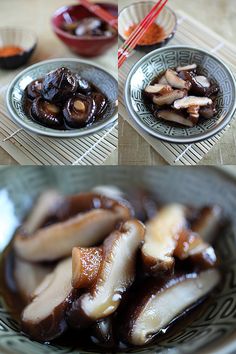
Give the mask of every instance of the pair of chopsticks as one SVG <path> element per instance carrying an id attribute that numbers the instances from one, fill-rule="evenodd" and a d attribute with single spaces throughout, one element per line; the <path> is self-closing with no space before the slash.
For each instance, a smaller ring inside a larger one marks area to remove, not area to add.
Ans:
<path id="1" fill-rule="evenodd" d="M 154 5 L 154 6 L 149 13 L 140 23 L 134 31 L 118 50 L 118 68 L 120 68 L 125 61 L 129 56 L 132 51 L 136 46 L 139 41 L 143 36 L 147 30 L 155 20 L 162 10 L 166 4 L 168 0 L 159 0 L 157 4 Z"/>
<path id="2" fill-rule="evenodd" d="M 112 27 L 117 30 L 118 30 L 118 22 L 117 18 L 112 15 L 107 11 L 105 10 L 100 6 L 91 2 L 88 0 L 79 0 L 80 4 L 86 8 L 91 12 L 93 13 L 98 17 L 107 23 Z"/>

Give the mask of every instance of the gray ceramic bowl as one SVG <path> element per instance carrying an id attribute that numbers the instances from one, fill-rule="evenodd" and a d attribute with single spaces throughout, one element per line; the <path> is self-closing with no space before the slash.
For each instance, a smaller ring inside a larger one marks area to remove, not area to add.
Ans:
<path id="1" fill-rule="evenodd" d="M 31 132 L 51 137 L 69 138 L 70 137 L 82 137 L 82 136 L 95 133 L 100 130 L 105 128 L 116 120 L 118 115 L 117 101 L 118 91 L 118 85 L 116 79 L 102 68 L 92 64 L 88 61 L 82 61 L 78 59 L 54 59 L 41 62 L 31 66 L 19 74 L 12 82 L 9 87 L 7 94 L 7 104 L 9 112 L 16 123 L 25 129 Z M 90 81 L 102 91 L 108 98 L 108 106 L 103 118 L 92 125 L 84 128 L 67 130 L 58 130 L 45 127 L 32 120 L 25 113 L 23 109 L 23 103 L 24 89 L 31 81 L 44 76 L 50 71 L 63 66 L 67 67 L 74 72 L 80 72 L 81 76 Z"/>
<path id="2" fill-rule="evenodd" d="M 142 2 L 134 3 L 122 9 L 120 13 L 118 18 L 119 24 L 119 35 L 124 42 L 127 38 L 126 31 L 132 25 L 140 23 L 151 10 L 156 3 L 152 1 L 144 1 Z M 161 47 L 167 44 L 169 41 L 175 34 L 177 27 L 177 18 L 173 10 L 166 6 L 165 6 L 155 21 L 155 23 L 161 26 L 165 30 L 165 35 L 163 39 L 159 42 L 152 45 L 138 45 L 135 49 L 148 53 L 153 50 Z"/>
<path id="3" fill-rule="evenodd" d="M 227 126 L 233 117 L 236 107 L 236 86 L 234 76 L 228 67 L 217 57 L 203 50 L 186 46 L 173 46 L 156 50 L 143 57 L 131 70 L 126 82 L 125 93 L 125 98 L 127 109 L 132 117 L 145 131 L 159 139 L 174 143 L 194 143 L 211 137 Z M 162 120 L 155 119 L 153 115 L 144 103 L 142 91 L 156 76 L 168 68 L 187 65 L 195 62 L 201 69 L 200 73 L 210 78 L 218 84 L 220 89 L 216 102 L 217 106 L 217 115 L 213 118 L 205 121 L 192 128 L 184 128 L 171 125 Z"/>
<path id="4" fill-rule="evenodd" d="M 55 188 L 65 193 L 71 193 L 88 190 L 94 186 L 103 184 L 116 185 L 126 190 L 130 188 L 130 180 L 133 188 L 146 188 L 150 190 L 164 202 L 180 202 L 193 204 L 199 207 L 206 204 L 217 204 L 222 206 L 226 216 L 231 220 L 232 224 L 228 231 L 219 237 L 216 243 L 216 248 L 221 258 L 224 275 L 218 291 L 203 310 L 198 310 L 197 314 L 193 317 L 186 318 L 184 325 L 177 329 L 172 335 L 162 338 L 158 343 L 145 349 L 133 350 L 136 354 L 149 354 L 153 353 L 170 354 L 205 353 L 218 354 L 220 349 L 222 354 L 235 353 L 236 347 L 236 319 L 235 315 L 236 299 L 236 222 L 235 214 L 236 206 L 236 181 L 216 168 L 167 167 L 157 168 L 134 167 L 130 168 L 126 167 L 85 167 L 62 168 L 58 167 L 27 167 L 21 168 L 13 167 L 0 170 L 0 197 L 1 217 L 5 221 L 0 223 L 1 233 L 0 243 L 1 249 L 8 243 L 17 224 L 17 220 L 22 220 L 31 206 L 33 201 L 39 193 L 49 188 Z M 20 332 L 18 324 L 13 321 L 0 296 L 0 352 L 11 354 L 39 354 L 68 353 L 81 354 L 88 353 L 87 349 L 79 350 L 72 345 L 67 347 L 59 345 L 43 345 L 30 340 Z"/>

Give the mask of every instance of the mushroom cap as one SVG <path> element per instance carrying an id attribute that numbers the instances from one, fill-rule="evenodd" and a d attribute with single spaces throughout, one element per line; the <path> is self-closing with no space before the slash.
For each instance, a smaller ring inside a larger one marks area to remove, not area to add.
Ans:
<path id="1" fill-rule="evenodd" d="M 63 123 L 62 114 L 60 107 L 54 104 L 47 101 L 40 96 L 35 99 L 34 100 L 32 104 L 31 110 L 33 118 L 40 123 L 46 126 L 51 127 L 57 128 L 61 127 Z"/>
<path id="2" fill-rule="evenodd" d="M 28 98 L 32 100 L 40 96 L 42 91 L 43 84 L 43 80 L 45 79 L 39 79 L 32 81 L 26 88 L 26 94 Z"/>
<path id="3" fill-rule="evenodd" d="M 45 76 L 43 84 L 42 95 L 44 98 L 46 100 L 54 102 L 61 102 L 65 101 L 67 97 L 73 95 L 71 94 L 76 93 L 78 87 L 78 83 L 75 75 L 68 69 L 63 67 L 57 69 L 50 72 Z"/>
<path id="4" fill-rule="evenodd" d="M 94 100 L 92 97 L 83 95 L 77 93 L 77 94 L 68 100 L 65 105 L 63 111 L 64 118 L 67 125 L 72 128 L 77 128 L 82 127 L 87 125 L 93 121 L 96 110 L 96 105 Z"/>

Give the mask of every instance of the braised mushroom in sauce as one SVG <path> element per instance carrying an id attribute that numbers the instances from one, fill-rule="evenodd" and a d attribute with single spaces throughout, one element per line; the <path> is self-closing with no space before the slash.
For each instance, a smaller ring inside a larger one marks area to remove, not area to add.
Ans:
<path id="1" fill-rule="evenodd" d="M 144 90 L 144 97 L 147 104 L 156 119 L 160 119 L 173 124 L 184 127 L 193 127 L 207 119 L 210 119 L 215 117 L 217 113 L 216 100 L 219 89 L 218 85 L 206 76 L 200 73 L 201 71 L 199 67 L 194 63 L 186 66 L 180 66 L 176 68 L 169 68 L 153 80 Z"/>
<path id="2" fill-rule="evenodd" d="M 49 191 L 42 194 L 27 217 L 16 231 L 14 238 L 5 251 L 1 261 L 1 282 L 0 291 L 13 313 L 18 313 L 18 320 L 25 335 L 34 340 L 47 343 L 81 343 L 82 347 L 100 352 L 108 349 L 114 352 L 148 345 L 163 335 L 174 322 L 181 326 L 181 318 L 190 316 L 193 307 L 205 305 L 204 299 L 210 295 L 220 281 L 221 275 L 218 269 L 219 260 L 211 243 L 220 230 L 222 218 L 222 210 L 217 206 L 198 208 L 176 203 L 164 205 L 145 192 L 134 194 L 124 193 L 116 188 L 99 186 L 90 192 L 69 196 L 64 196 L 54 191 Z M 25 278 L 23 273 L 27 270 L 31 277 Z M 137 219 L 142 215 L 142 222 Z"/>
<path id="3" fill-rule="evenodd" d="M 55 129 L 76 129 L 88 126 L 94 123 L 102 118 L 107 106 L 108 100 L 106 96 L 96 87 L 84 78 L 78 73 L 74 73 L 67 68 L 62 67 L 48 73 L 45 77 L 35 80 L 28 85 L 25 90 L 25 101 L 24 106 L 26 114 L 33 120 L 44 126 Z"/>

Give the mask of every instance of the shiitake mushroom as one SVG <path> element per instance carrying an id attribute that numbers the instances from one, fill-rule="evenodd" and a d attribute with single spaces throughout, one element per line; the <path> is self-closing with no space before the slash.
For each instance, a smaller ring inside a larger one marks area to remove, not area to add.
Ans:
<path id="1" fill-rule="evenodd" d="M 42 91 L 43 83 L 43 79 L 37 79 L 33 81 L 26 87 L 26 92 L 27 98 L 31 99 L 32 100 L 40 96 Z"/>
<path id="2" fill-rule="evenodd" d="M 77 128 L 85 126 L 93 121 L 95 112 L 96 110 L 96 105 L 94 100 L 91 96 L 87 96 L 80 94 L 76 94 L 76 95 L 68 100 L 65 105 L 63 111 L 64 118 L 67 125 L 72 128 Z"/>
<path id="3" fill-rule="evenodd" d="M 59 103 L 63 102 L 74 93 L 76 93 L 78 86 L 78 82 L 76 77 L 68 68 L 62 67 L 53 71 L 52 71 L 46 75 L 43 84 L 42 91 L 42 95 L 44 99 L 52 102 Z"/>
<path id="4" fill-rule="evenodd" d="M 40 123 L 46 126 L 54 128 L 58 128 L 62 126 L 63 122 L 61 108 L 56 105 L 45 100 L 41 97 L 38 97 L 33 101 L 31 111 L 33 118 Z"/>
<path id="5" fill-rule="evenodd" d="M 77 91 L 78 93 L 85 94 L 91 94 L 91 93 L 93 89 L 91 85 L 87 80 L 82 78 L 79 74 L 76 74 L 77 84 L 78 84 Z"/>
<path id="6" fill-rule="evenodd" d="M 104 110 L 107 104 L 107 102 L 106 98 L 102 93 L 98 92 L 93 92 L 91 96 L 95 102 L 96 107 L 95 110 L 95 116 L 99 116 Z"/>

